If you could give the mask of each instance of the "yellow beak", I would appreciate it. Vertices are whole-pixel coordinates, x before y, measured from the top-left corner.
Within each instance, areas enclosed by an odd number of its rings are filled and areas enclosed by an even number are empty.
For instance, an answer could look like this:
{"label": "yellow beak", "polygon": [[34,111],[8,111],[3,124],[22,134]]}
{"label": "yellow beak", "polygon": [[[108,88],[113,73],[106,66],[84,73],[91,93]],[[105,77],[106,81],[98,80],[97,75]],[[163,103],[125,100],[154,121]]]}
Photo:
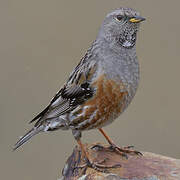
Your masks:
{"label": "yellow beak", "polygon": [[145,20],[145,18],[140,16],[136,16],[136,17],[131,18],[129,21],[133,23],[136,23],[141,22]]}

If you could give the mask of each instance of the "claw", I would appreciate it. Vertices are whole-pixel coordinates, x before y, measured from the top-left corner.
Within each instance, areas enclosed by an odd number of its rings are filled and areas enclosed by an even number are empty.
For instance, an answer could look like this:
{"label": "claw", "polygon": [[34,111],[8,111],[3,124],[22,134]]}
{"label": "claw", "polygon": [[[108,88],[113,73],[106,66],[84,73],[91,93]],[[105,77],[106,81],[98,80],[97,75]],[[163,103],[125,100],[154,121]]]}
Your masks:
{"label": "claw", "polygon": [[126,149],[131,149],[135,147],[132,145],[128,146],[123,147]]}
{"label": "claw", "polygon": [[128,159],[128,155],[126,153],[122,153],[122,156],[126,158],[127,159]]}
{"label": "claw", "polygon": [[121,148],[115,145],[116,144],[111,144],[109,148],[109,149],[114,150],[121,155],[127,159],[128,159],[128,155],[126,154],[132,154],[141,155],[142,157],[143,154],[141,152],[133,150],[130,149],[135,147],[133,146],[128,146]]}
{"label": "claw", "polygon": [[[100,172],[107,173],[108,173],[108,170],[106,169],[111,168],[117,168],[122,166],[118,163],[114,165],[103,165],[103,163],[105,163],[108,158],[103,159],[102,161],[96,162],[91,162],[90,160],[86,159],[85,158],[86,162],[86,163],[82,165],[75,167],[76,168],[81,168],[81,169],[85,168],[86,171],[87,167],[93,168],[94,169]],[[125,155],[126,157],[126,154]]]}
{"label": "claw", "polygon": [[91,149],[94,149],[98,151],[103,151],[101,150],[106,149],[101,145],[97,144],[93,146],[92,145]]}
{"label": "claw", "polygon": [[136,154],[142,156],[144,155],[140,152],[138,151],[137,151],[135,151]]}
{"label": "claw", "polygon": [[106,139],[110,145],[111,146],[107,149],[111,149],[109,150],[114,151],[116,152],[124,157],[128,158],[127,154],[133,154],[133,153],[137,155],[143,155],[142,153],[134,150],[132,150],[130,149],[135,147],[133,146],[128,146],[121,148],[115,145],[111,139],[109,137],[104,131],[102,128],[99,128],[99,130],[103,135]]}

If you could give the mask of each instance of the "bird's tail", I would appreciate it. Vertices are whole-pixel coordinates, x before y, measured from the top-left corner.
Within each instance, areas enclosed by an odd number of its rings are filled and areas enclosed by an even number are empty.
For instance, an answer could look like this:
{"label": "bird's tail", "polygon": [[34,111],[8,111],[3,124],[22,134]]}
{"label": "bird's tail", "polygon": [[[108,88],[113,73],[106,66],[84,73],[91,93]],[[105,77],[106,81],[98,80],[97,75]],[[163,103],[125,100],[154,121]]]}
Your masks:
{"label": "bird's tail", "polygon": [[42,131],[43,131],[44,127],[42,126],[38,126],[40,127],[35,127],[33,128],[29,131],[22,137],[18,140],[18,142],[14,145],[13,150],[15,150],[25,143],[32,137]]}

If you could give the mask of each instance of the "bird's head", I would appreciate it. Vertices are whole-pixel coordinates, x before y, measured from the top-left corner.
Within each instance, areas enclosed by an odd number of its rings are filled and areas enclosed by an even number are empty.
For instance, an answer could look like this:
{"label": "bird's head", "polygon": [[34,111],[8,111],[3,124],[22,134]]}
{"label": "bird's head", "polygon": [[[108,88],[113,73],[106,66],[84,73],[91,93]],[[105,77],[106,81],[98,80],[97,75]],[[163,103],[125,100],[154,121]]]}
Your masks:
{"label": "bird's head", "polygon": [[102,24],[99,35],[102,39],[103,38],[111,44],[116,44],[121,46],[125,48],[131,48],[135,45],[137,32],[139,28],[140,22],[144,21],[146,19],[142,17],[141,17],[139,13],[136,11],[130,8],[120,8],[108,14]]}

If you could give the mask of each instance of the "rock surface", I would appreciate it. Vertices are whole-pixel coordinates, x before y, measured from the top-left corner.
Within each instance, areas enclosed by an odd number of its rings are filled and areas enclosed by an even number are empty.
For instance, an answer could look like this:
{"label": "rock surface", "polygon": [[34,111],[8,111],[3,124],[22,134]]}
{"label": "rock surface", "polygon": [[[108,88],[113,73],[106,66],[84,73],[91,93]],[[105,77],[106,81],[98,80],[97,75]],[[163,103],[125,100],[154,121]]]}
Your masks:
{"label": "rock surface", "polygon": [[[118,165],[114,168],[104,168],[106,169],[101,168],[102,172],[93,169],[82,165],[85,165],[84,159],[81,155],[81,150],[77,147],[75,147],[72,154],[68,159],[66,163],[62,172],[62,177],[58,180],[104,180],[102,179],[109,180],[180,180],[180,160],[175,159],[168,157],[147,152],[143,152],[143,156],[135,155],[128,155],[128,159],[125,158],[109,149],[107,145],[103,145],[99,143],[95,143],[97,144],[85,145],[85,146],[89,154],[92,161],[95,162],[102,162],[103,165],[111,166],[112,165]],[[103,146],[104,148],[100,148]]]}

